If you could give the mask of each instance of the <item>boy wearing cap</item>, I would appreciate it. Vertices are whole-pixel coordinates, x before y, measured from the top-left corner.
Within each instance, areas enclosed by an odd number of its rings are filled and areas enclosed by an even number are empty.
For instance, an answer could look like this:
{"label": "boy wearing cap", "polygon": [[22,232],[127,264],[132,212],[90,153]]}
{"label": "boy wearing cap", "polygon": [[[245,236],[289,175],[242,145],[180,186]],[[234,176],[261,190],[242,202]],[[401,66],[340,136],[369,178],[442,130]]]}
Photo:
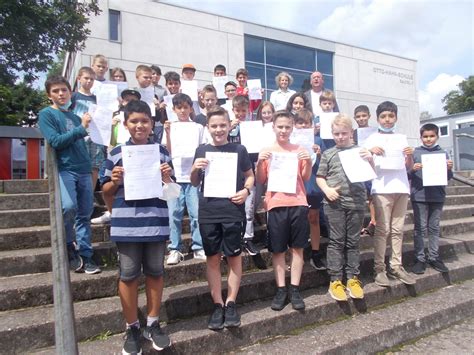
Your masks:
{"label": "boy wearing cap", "polygon": [[182,79],[185,80],[190,80],[188,81],[194,80],[196,69],[192,64],[184,64],[182,67]]}

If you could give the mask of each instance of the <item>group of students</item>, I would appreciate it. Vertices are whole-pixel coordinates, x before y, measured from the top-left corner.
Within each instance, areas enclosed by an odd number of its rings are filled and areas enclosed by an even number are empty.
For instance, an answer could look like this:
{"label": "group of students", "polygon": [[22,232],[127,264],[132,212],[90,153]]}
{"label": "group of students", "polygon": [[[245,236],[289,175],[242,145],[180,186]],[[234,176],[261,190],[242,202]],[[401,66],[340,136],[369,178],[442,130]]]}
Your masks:
{"label": "group of students", "polygon": [[[162,350],[170,345],[170,339],[160,327],[159,318],[161,303],[166,245],[170,238],[168,264],[177,264],[183,257],[181,250],[181,224],[185,205],[189,213],[194,257],[207,260],[207,278],[214,307],[207,328],[214,330],[241,326],[236,304],[242,273],[242,250],[252,250],[253,216],[262,196],[267,214],[268,249],[271,253],[277,289],[271,304],[273,310],[282,310],[289,302],[295,310],[304,310],[305,304],[299,289],[304,264],[303,251],[311,240],[311,264],[319,270],[327,269],[330,276],[329,294],[338,301],[346,301],[348,296],[359,299],[364,297],[359,268],[359,242],[369,193],[373,206],[375,283],[381,286],[391,286],[388,277],[399,279],[406,284],[414,284],[415,280],[402,266],[403,229],[408,199],[411,194],[415,224],[415,273],[423,273],[427,263],[440,272],[448,271],[438,256],[439,222],[445,195],[444,186],[423,187],[421,155],[444,152],[437,146],[438,128],[430,124],[424,125],[420,132],[423,145],[415,149],[407,147],[389,147],[398,117],[397,106],[391,102],[382,102],[376,109],[378,130],[365,141],[359,155],[374,167],[376,175],[371,187],[359,182],[351,183],[344,170],[338,153],[355,148],[352,118],[338,113],[331,122],[332,140],[319,138],[320,125],[303,93],[293,93],[289,98],[285,109],[276,111],[273,104],[267,101],[252,103],[245,89],[246,71],[242,68],[237,75],[238,84],[228,82],[224,90],[232,102],[219,107],[215,88],[208,84],[201,91],[200,113],[196,114],[196,103],[187,95],[179,92],[181,76],[173,71],[165,74],[166,88],[173,97],[172,102],[177,121],[165,120],[164,88],[157,86],[161,72],[146,66],[138,66],[136,74],[140,89],[155,84],[155,110],[141,100],[139,89],[122,91],[123,124],[130,135],[128,142],[109,147],[107,158],[102,162],[98,152],[85,140],[91,116],[86,108],[79,117],[70,111],[71,86],[64,77],[48,77],[45,86],[52,105],[39,113],[39,129],[57,154],[61,193],[70,265],[73,270],[94,273],[101,271],[93,261],[90,240],[90,219],[93,207],[91,172],[96,169],[111,218],[111,240],[116,243],[119,256],[119,290],[126,326],[123,354],[141,354],[141,336],[151,341],[155,349]],[[177,182],[181,187],[179,198],[167,201],[158,198],[125,200],[122,146],[159,144],[162,183]],[[237,157],[235,192],[227,198],[203,196],[210,153],[232,154]],[[271,125],[275,141],[257,154],[250,154],[241,142],[239,123],[253,118],[251,110],[256,110],[256,119]],[[296,160],[296,182],[293,193],[264,189],[272,174],[272,160],[283,154],[291,154]],[[79,71],[79,95],[92,96],[93,79],[102,80],[107,67],[104,56],[95,56],[91,69]],[[377,165],[377,158],[392,148],[403,150],[406,168],[386,170]],[[142,333],[137,315],[139,276],[145,274],[147,306],[147,323]],[[300,128],[314,128],[314,144],[311,151],[291,142],[291,131]],[[329,226],[329,242],[326,255],[327,267],[320,249],[320,210],[322,206]],[[186,123],[197,147],[191,154],[180,149],[180,123]],[[360,128],[368,127],[370,113],[366,105],[355,108],[354,118]],[[321,112],[331,112],[336,106],[334,94],[325,90],[320,97]],[[223,298],[220,265],[224,255],[228,264],[227,291]],[[286,286],[285,276],[287,269],[285,254],[290,250],[290,286]],[[391,243],[390,267],[387,271],[384,260],[388,239]],[[195,68],[185,64],[182,75],[194,76]],[[428,257],[424,252],[423,237],[429,229]],[[78,97],[73,104],[73,110],[89,98]],[[451,176],[452,162],[447,158],[446,173]]]}

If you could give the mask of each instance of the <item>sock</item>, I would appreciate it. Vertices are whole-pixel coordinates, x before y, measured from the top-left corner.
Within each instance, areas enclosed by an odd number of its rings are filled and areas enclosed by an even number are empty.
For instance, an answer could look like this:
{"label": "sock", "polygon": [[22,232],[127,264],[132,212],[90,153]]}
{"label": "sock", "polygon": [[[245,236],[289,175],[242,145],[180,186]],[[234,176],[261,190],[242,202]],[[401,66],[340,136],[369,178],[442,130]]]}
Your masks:
{"label": "sock", "polygon": [[151,326],[154,322],[159,320],[159,317],[157,316],[153,317],[151,316],[147,316],[147,326]]}
{"label": "sock", "polygon": [[299,289],[299,285],[296,285],[290,284],[290,288],[298,290]]}
{"label": "sock", "polygon": [[319,256],[319,250],[312,250],[312,252],[311,252],[313,257],[315,257]]}
{"label": "sock", "polygon": [[284,287],[279,287],[277,288],[285,291],[286,291],[287,287],[286,289],[286,286],[282,286]]}
{"label": "sock", "polygon": [[138,320],[136,320],[136,321],[129,324],[130,323],[126,323],[126,328],[128,329],[132,327],[140,328],[140,324]]}

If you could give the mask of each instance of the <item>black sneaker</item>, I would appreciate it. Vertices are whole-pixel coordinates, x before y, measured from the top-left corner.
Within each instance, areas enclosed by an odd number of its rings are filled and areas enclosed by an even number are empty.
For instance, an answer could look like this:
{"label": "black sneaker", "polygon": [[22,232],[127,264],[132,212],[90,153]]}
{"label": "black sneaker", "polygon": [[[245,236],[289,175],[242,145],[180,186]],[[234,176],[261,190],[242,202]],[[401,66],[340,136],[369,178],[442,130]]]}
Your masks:
{"label": "black sneaker", "polygon": [[101,269],[97,265],[92,258],[88,258],[84,257],[84,266],[83,268],[85,273],[88,274],[97,274],[101,272]]}
{"label": "black sneaker", "polygon": [[272,301],[271,308],[273,310],[278,311],[282,310],[285,306],[287,301],[287,291],[286,287],[278,287],[277,292]]}
{"label": "black sneaker", "polygon": [[429,260],[428,263],[432,268],[439,272],[443,273],[447,273],[449,270],[445,265],[440,259],[435,259],[437,260]]}
{"label": "black sneaker", "polygon": [[327,268],[320,254],[314,254],[314,252],[311,256],[310,261],[310,265],[315,269],[321,271],[326,270]]}
{"label": "black sneaker", "polygon": [[243,244],[243,248],[248,254],[252,256],[256,255],[260,253],[260,251],[251,240],[244,240]]}
{"label": "black sneaker", "polygon": [[412,269],[412,272],[415,274],[424,274],[426,269],[426,263],[418,260],[417,259]]}
{"label": "black sneaker", "polygon": [[214,310],[209,319],[208,324],[208,328],[212,330],[220,330],[224,328],[224,309],[223,305],[219,304],[214,304]]}
{"label": "black sneaker", "polygon": [[265,261],[262,257],[260,253],[257,254],[252,256],[252,259],[255,265],[258,269],[263,270],[267,269],[267,266]]}
{"label": "black sneaker", "polygon": [[235,327],[239,327],[241,323],[240,316],[237,312],[235,302],[230,301],[232,302],[228,302],[224,309],[225,311],[224,319],[225,319],[224,323],[224,327],[229,328]]}
{"label": "black sneaker", "polygon": [[299,292],[299,290],[297,286],[290,285],[289,292],[288,296],[294,310],[301,310],[305,309],[305,304]]}
{"label": "black sneaker", "polygon": [[70,270],[77,272],[80,272],[83,266],[83,260],[76,249],[75,245],[76,244],[72,243],[67,245],[67,247],[68,257]]}
{"label": "black sneaker", "polygon": [[160,351],[170,346],[171,344],[170,338],[161,330],[160,326],[159,321],[154,321],[151,326],[145,327],[143,334],[144,338],[152,342],[153,349]]}
{"label": "black sneaker", "polygon": [[127,329],[124,337],[125,341],[122,352],[123,355],[137,355],[142,354],[141,342],[140,337],[141,336],[140,332],[140,328],[132,326],[133,327],[131,327]]}

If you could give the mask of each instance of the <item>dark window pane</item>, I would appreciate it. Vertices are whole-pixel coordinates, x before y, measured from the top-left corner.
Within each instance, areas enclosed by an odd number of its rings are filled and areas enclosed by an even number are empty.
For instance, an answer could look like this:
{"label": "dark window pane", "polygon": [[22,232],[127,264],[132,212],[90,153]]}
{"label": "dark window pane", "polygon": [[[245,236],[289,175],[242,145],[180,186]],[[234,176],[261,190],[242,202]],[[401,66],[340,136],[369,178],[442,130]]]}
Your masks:
{"label": "dark window pane", "polygon": [[246,36],[244,37],[245,53],[245,59],[246,61],[250,61],[262,63],[264,62],[264,40],[260,39],[254,37]]}
{"label": "dark window pane", "polygon": [[26,141],[22,139],[12,139],[12,179],[26,179],[26,172],[27,168],[26,163]]}
{"label": "dark window pane", "polygon": [[333,74],[333,54],[330,52],[321,51],[317,51],[317,70],[324,74]]}
{"label": "dark window pane", "polygon": [[[277,90],[278,88],[275,82],[275,78],[280,72],[284,71],[289,73],[293,78],[293,82],[289,89],[297,91],[305,91],[305,85],[304,87],[305,80],[309,83],[311,72],[303,72],[286,69],[276,68],[267,66],[267,88],[273,90]],[[307,87],[306,90],[308,90],[310,86]]]}
{"label": "dark window pane", "polygon": [[115,10],[109,10],[109,40],[114,41],[119,41],[119,37],[120,17],[120,12]]}
{"label": "dark window pane", "polygon": [[323,75],[324,81],[324,89],[328,89],[334,91],[333,82],[333,76]]}
{"label": "dark window pane", "polygon": [[439,126],[440,130],[440,136],[447,136],[448,134],[448,127],[446,126]]}
{"label": "dark window pane", "polygon": [[315,50],[304,47],[298,46],[267,40],[266,43],[266,63],[279,66],[310,71],[315,71]]}

